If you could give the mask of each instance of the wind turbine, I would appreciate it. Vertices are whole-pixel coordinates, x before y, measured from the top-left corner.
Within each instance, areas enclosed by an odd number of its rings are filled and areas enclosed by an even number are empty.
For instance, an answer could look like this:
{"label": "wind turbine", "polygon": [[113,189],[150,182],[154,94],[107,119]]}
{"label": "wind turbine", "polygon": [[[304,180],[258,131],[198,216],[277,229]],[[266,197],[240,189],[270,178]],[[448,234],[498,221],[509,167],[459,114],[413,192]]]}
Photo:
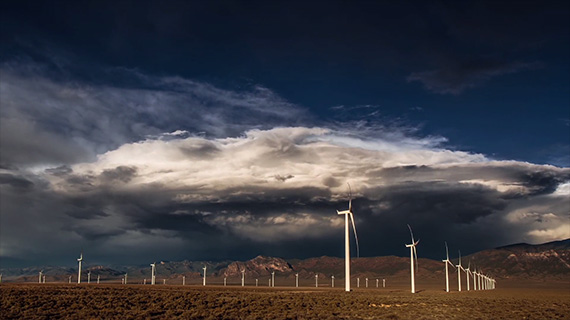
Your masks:
{"label": "wind turbine", "polygon": [[295,284],[296,282],[296,287],[300,286],[299,285],[299,280],[298,282],[299,278],[299,274],[297,272],[295,275],[296,280]]}
{"label": "wind turbine", "polygon": [[273,271],[271,272],[272,278],[271,283],[271,287],[274,287],[275,281],[275,272]]}
{"label": "wind turbine", "polygon": [[241,271],[242,275],[241,282],[241,286],[244,287],[245,283],[245,269],[244,269]]}
{"label": "wind turbine", "polygon": [[460,293],[461,289],[461,269],[466,270],[462,267],[461,262],[461,255],[460,250],[458,250],[459,254],[459,258],[457,267],[458,275],[458,290]]}
{"label": "wind turbine", "polygon": [[151,268],[151,285],[155,285],[155,274],[156,262],[152,262],[154,263],[150,264]]}
{"label": "wind turbine", "polygon": [[78,268],[78,284],[82,283],[81,282],[81,270],[83,258],[82,256],[82,252],[81,251],[80,257],[81,258],[77,259],[79,267]]}
{"label": "wind turbine", "polygon": [[315,279],[316,283],[315,281],[315,287],[318,287],[318,274],[315,275]]}
{"label": "wind turbine", "polygon": [[468,267],[469,268],[465,269],[466,275],[467,287],[467,291],[470,291],[470,274],[472,274],[472,272],[470,270],[470,261],[469,259]]}
{"label": "wind turbine", "polygon": [[42,283],[42,280],[43,270],[40,270],[39,273],[39,282],[37,283]]}
{"label": "wind turbine", "polygon": [[129,274],[125,273],[124,278],[124,284],[126,285],[128,282],[128,275]]}
{"label": "wind turbine", "polygon": [[45,285],[46,281],[46,276],[44,273],[43,278],[43,282]]}
{"label": "wind turbine", "polygon": [[89,269],[88,274],[88,284],[90,284],[91,272]]}
{"label": "wind turbine", "polygon": [[203,286],[206,286],[206,276],[207,266],[204,266],[203,269],[204,273],[203,278]]}
{"label": "wind turbine", "polygon": [[101,283],[100,282],[100,275],[98,275],[97,278],[97,284]]}
{"label": "wind turbine", "polygon": [[68,282],[70,285],[72,281],[72,277],[70,274]]}
{"label": "wind turbine", "polygon": [[331,276],[331,280],[332,284],[331,282],[331,287],[334,288],[334,279],[335,279],[334,275]]}
{"label": "wind turbine", "polygon": [[412,243],[410,244],[405,244],[407,245],[405,246],[410,248],[411,268],[411,293],[415,293],[415,287],[414,268],[414,258],[415,256],[416,268],[417,270],[417,251],[416,247],[420,240],[416,241],[414,239],[412,230],[409,224],[407,225],[410,231]]}
{"label": "wind turbine", "polygon": [[379,286],[379,279],[376,279],[376,288],[380,287]]}
{"label": "wind turbine", "polygon": [[338,215],[345,215],[345,291],[350,291],[350,247],[349,224],[349,216],[352,223],[355,238],[357,247],[357,257],[359,257],[359,248],[358,239],[356,231],[353,213],[352,208],[352,196],[350,186],[348,183],[349,189],[349,206],[348,210],[340,211],[337,210]]}
{"label": "wind turbine", "polygon": [[455,268],[455,267],[449,259],[448,247],[446,242],[443,243],[445,243],[446,251],[446,260],[441,260],[445,263],[446,281],[446,292],[449,292],[449,281],[448,268],[448,264]]}
{"label": "wind turbine", "polygon": [[357,288],[361,287],[360,286],[360,278],[357,278]]}

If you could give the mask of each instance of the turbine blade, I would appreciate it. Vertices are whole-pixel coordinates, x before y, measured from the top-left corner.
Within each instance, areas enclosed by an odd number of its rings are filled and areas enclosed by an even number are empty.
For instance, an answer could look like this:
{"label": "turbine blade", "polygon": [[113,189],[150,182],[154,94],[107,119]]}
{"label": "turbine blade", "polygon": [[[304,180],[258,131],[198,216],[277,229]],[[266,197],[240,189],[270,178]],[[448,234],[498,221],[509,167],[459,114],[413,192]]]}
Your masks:
{"label": "turbine blade", "polygon": [[459,263],[458,263],[461,267],[461,254],[460,250],[458,250],[459,256]]}
{"label": "turbine blade", "polygon": [[349,209],[348,209],[351,213],[352,211],[352,195],[351,188],[349,183],[347,183],[347,184],[349,188]]}
{"label": "turbine blade", "polygon": [[448,246],[446,242],[445,241],[446,252],[446,256],[447,258],[445,259],[449,260]]}
{"label": "turbine blade", "polygon": [[355,237],[357,248],[357,257],[359,257],[359,244],[356,230],[355,225],[353,214],[352,212],[349,213],[351,220]]}
{"label": "turbine blade", "polygon": [[414,240],[412,229],[409,224],[407,224],[408,228],[409,228],[412,240],[412,245],[415,241]]}

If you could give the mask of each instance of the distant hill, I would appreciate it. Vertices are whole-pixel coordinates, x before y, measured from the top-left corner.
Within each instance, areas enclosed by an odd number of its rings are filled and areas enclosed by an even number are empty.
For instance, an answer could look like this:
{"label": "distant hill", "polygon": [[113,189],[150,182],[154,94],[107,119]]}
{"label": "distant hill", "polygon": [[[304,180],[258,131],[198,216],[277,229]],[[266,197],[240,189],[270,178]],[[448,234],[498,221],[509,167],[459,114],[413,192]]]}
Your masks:
{"label": "distant hill", "polygon": [[[207,266],[207,276],[218,281],[224,277],[236,281],[240,279],[242,270],[245,270],[247,279],[266,278],[274,271],[278,278],[293,279],[298,272],[300,279],[313,279],[316,273],[323,279],[329,278],[333,275],[340,279],[344,274],[344,258],[326,256],[304,259],[291,259],[287,260],[276,257],[258,256],[248,261],[223,261],[219,262],[201,261],[157,261],[157,276],[161,279],[175,279],[179,282],[184,275],[189,283],[196,283],[202,276],[203,266]],[[531,278],[535,280],[561,280],[570,282],[570,239],[537,245],[523,244],[515,244],[482,251],[463,257],[462,262],[464,267],[471,266],[471,271],[475,268],[498,279]],[[410,262],[408,257],[385,256],[376,257],[353,258],[351,268],[353,277],[376,279],[386,277],[403,280],[409,278]],[[56,281],[67,282],[70,275],[77,281],[77,268],[47,267],[16,268],[0,270],[5,281],[18,281],[37,282],[39,270],[43,270],[47,281]],[[83,281],[87,280],[87,272],[91,271],[93,280],[99,275],[102,281],[120,281],[121,277],[127,272],[131,283],[150,278],[150,266],[88,266],[84,267]],[[440,279],[444,273],[442,261],[418,258],[418,276],[422,279]],[[451,268],[450,272],[452,279],[456,271]]]}

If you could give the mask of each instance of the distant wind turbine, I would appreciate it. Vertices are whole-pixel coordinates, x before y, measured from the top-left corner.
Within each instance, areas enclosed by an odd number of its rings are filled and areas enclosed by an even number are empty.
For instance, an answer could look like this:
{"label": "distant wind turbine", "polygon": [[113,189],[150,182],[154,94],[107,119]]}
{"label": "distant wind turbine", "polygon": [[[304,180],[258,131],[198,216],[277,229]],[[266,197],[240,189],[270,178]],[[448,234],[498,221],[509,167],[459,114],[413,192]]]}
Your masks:
{"label": "distant wind turbine", "polygon": [[206,286],[206,278],[207,266],[204,266],[203,269],[204,272],[203,277],[203,286]]}
{"label": "distant wind turbine", "polygon": [[244,287],[245,283],[245,269],[244,269],[241,271],[242,275],[241,282],[241,286]]}
{"label": "distant wind turbine", "polygon": [[331,277],[331,287],[334,288],[334,280],[335,278],[333,274]]}
{"label": "distant wind turbine", "polygon": [[100,282],[100,275],[98,275],[97,278],[97,284],[101,283]]}
{"label": "distant wind turbine", "polygon": [[224,277],[224,286],[226,286],[227,282],[227,277]]}
{"label": "distant wind turbine", "polygon": [[360,286],[360,278],[357,278],[357,288],[361,287]]}
{"label": "distant wind turbine", "polygon": [[412,243],[410,244],[405,244],[407,245],[405,246],[410,248],[411,269],[411,293],[415,293],[415,288],[414,261],[416,264],[416,269],[417,267],[417,251],[416,247],[420,240],[416,241],[414,239],[412,229],[409,224],[407,225],[410,231]]}
{"label": "distant wind turbine", "polygon": [[295,275],[296,280],[295,284],[296,282],[296,287],[300,286],[299,285],[299,275],[297,272]]}
{"label": "distant wind turbine", "polygon": [[129,274],[125,273],[124,278],[124,283],[125,285],[128,284],[128,275]]}
{"label": "distant wind turbine", "polygon": [[352,223],[355,238],[357,247],[357,257],[359,257],[359,248],[358,239],[355,226],[353,213],[352,206],[352,196],[350,186],[348,183],[349,191],[349,206],[348,210],[340,211],[337,210],[338,215],[345,215],[345,291],[350,291],[350,247],[349,224],[349,216]]}
{"label": "distant wind turbine", "polygon": [[37,283],[42,283],[43,270],[40,270],[39,273],[39,282]]}
{"label": "distant wind turbine", "polygon": [[183,275],[182,282],[183,287],[185,285],[185,281],[186,277],[184,276]]}
{"label": "distant wind turbine", "polygon": [[458,290],[460,293],[461,289],[461,270],[466,270],[462,267],[461,260],[461,254],[459,249],[459,256],[458,265],[456,265],[458,273]]}
{"label": "distant wind turbine", "polygon": [[446,242],[443,243],[445,243],[446,253],[446,258],[445,260],[441,260],[445,263],[446,283],[446,292],[449,292],[449,278],[448,269],[448,265],[451,265],[454,269],[455,267],[449,259],[448,247]]}
{"label": "distant wind turbine", "polygon": [[271,272],[272,277],[271,280],[271,287],[274,287],[275,285],[275,272],[273,272],[275,271]]}
{"label": "distant wind turbine", "polygon": [[82,256],[82,252],[81,251],[80,257],[81,258],[77,259],[79,267],[78,268],[78,284],[82,283],[81,282],[81,270],[83,258]]}
{"label": "distant wind turbine", "polygon": [[365,287],[368,288],[368,278],[365,278]]}
{"label": "distant wind turbine", "polygon": [[68,282],[70,285],[72,281],[72,277],[70,274]]}
{"label": "distant wind turbine", "polygon": [[90,284],[91,272],[89,269],[88,274],[88,284]]}
{"label": "distant wind turbine", "polygon": [[316,274],[315,277],[315,287],[318,287],[318,274]]}
{"label": "distant wind turbine", "polygon": [[151,285],[155,285],[155,279],[156,281],[155,272],[156,266],[156,262],[154,262],[150,264],[151,268]]}
{"label": "distant wind turbine", "polygon": [[467,291],[470,291],[470,276],[471,278],[470,274],[472,274],[472,273],[470,269],[470,259],[468,263],[468,267],[469,268],[465,269],[466,275],[467,287]]}
{"label": "distant wind turbine", "polygon": [[376,288],[379,288],[379,279],[376,279]]}

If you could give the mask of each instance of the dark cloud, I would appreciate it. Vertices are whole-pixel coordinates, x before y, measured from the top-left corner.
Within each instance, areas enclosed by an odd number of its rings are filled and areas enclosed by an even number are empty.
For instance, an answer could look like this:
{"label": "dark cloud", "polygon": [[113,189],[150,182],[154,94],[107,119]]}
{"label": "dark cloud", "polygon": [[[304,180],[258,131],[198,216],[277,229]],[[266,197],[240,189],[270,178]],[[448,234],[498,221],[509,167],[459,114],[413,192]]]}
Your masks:
{"label": "dark cloud", "polygon": [[26,179],[9,174],[0,173],[0,185],[5,184],[3,185],[8,185],[12,187],[21,191],[26,191],[34,187],[34,183]]}
{"label": "dark cloud", "polygon": [[536,62],[532,63],[517,62],[511,63],[507,63],[488,60],[481,60],[477,61],[470,61],[456,65],[447,66],[441,69],[427,71],[415,72],[406,77],[408,82],[420,81],[426,89],[435,93],[444,94],[460,94],[467,89],[481,85],[495,77],[534,69],[541,67],[541,64]]}
{"label": "dark cloud", "polygon": [[108,183],[112,183],[118,181],[120,181],[124,183],[128,183],[132,178],[136,176],[137,169],[132,167],[123,166],[119,166],[114,169],[105,170],[101,173],[100,177],[103,182]]}

